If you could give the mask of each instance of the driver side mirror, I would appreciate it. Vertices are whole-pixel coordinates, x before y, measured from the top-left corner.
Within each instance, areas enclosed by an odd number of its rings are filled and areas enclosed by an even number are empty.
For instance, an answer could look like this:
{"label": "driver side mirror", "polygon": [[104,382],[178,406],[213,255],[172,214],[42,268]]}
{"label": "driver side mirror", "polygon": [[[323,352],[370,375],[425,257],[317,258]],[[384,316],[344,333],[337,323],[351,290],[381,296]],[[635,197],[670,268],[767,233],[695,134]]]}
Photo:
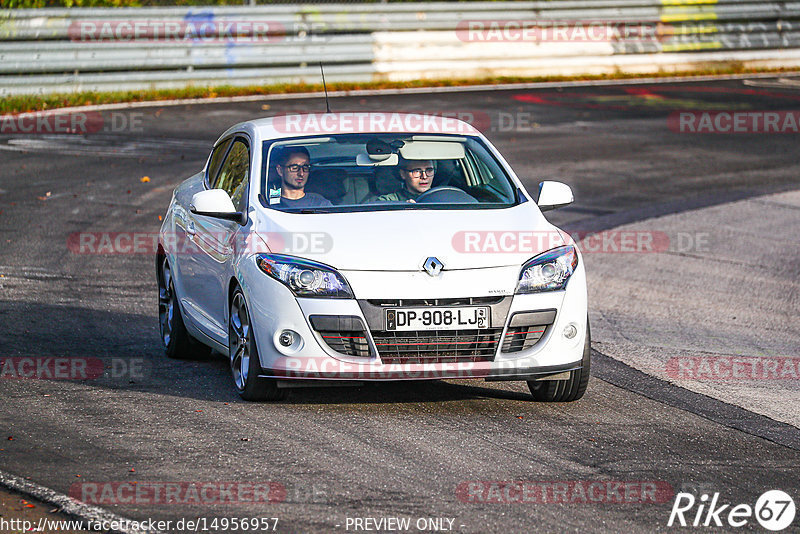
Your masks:
{"label": "driver side mirror", "polygon": [[574,197],[571,188],[567,185],[560,182],[552,181],[544,181],[539,184],[539,195],[537,204],[542,212],[560,208],[570,204],[574,201]]}
{"label": "driver side mirror", "polygon": [[193,214],[212,217],[234,221],[244,225],[246,221],[245,218],[245,213],[236,211],[232,201],[227,192],[221,189],[212,189],[199,192],[193,195],[190,210]]}

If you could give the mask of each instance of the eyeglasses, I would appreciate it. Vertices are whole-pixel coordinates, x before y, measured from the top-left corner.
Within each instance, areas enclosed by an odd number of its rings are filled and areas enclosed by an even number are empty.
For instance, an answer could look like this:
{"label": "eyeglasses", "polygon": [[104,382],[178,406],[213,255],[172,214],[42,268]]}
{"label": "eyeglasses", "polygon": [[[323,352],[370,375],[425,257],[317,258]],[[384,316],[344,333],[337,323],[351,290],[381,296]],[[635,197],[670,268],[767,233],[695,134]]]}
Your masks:
{"label": "eyeglasses", "polygon": [[423,169],[421,168],[409,169],[403,168],[404,171],[408,173],[414,178],[421,178],[423,171],[427,177],[433,176],[436,170],[432,167],[428,167]]}
{"label": "eyeglasses", "polygon": [[291,165],[284,165],[284,168],[291,172],[295,172],[294,173],[298,172],[302,169],[305,173],[308,173],[311,169],[311,165],[309,164],[300,165],[298,164],[293,164]]}

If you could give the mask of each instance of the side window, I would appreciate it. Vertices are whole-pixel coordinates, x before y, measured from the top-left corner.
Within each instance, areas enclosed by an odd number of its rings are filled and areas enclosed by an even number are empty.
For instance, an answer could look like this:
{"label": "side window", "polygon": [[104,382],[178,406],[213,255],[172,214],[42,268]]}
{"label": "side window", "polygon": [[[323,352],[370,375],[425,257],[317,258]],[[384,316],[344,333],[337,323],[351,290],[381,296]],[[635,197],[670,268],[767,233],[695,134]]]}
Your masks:
{"label": "side window", "polygon": [[207,179],[209,184],[213,184],[223,160],[222,160],[232,140],[228,139],[220,143],[212,152],[208,167]]}
{"label": "side window", "polygon": [[237,139],[234,143],[220,171],[219,176],[214,186],[216,188],[225,190],[231,198],[237,210],[243,210],[246,203],[244,196],[248,183],[250,155],[248,147],[244,141]]}
{"label": "side window", "polygon": [[485,200],[493,202],[499,201],[504,202],[512,201],[515,196],[507,181],[499,178],[503,176],[503,172],[494,161],[490,159],[488,154],[484,154],[483,158],[477,153],[468,148],[466,151],[467,163],[471,170],[472,178],[469,180],[472,187],[483,189],[486,194]]}

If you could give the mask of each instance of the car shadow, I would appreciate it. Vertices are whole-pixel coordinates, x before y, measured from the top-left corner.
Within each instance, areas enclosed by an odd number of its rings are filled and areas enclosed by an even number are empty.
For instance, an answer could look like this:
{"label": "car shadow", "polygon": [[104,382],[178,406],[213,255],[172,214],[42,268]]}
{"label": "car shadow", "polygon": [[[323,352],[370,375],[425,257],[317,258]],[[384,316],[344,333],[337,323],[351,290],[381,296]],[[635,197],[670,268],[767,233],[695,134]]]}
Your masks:
{"label": "car shadow", "polygon": [[[244,403],[234,389],[227,360],[217,352],[206,358],[191,360],[171,360],[164,355],[159,336],[155,309],[152,315],[99,310],[73,306],[14,301],[0,301],[0,337],[3,341],[1,358],[12,360],[0,367],[0,380],[18,378],[25,373],[33,372],[43,379],[58,381],[74,381],[99,388],[185,397],[200,400]],[[524,401],[531,401],[523,382],[489,383],[461,379],[449,380],[363,382],[355,386],[290,388],[288,398],[279,404],[316,405],[391,404],[438,402],[485,398]],[[67,375],[56,376],[54,370],[58,362],[69,361]],[[31,370],[46,360],[42,369]]]}

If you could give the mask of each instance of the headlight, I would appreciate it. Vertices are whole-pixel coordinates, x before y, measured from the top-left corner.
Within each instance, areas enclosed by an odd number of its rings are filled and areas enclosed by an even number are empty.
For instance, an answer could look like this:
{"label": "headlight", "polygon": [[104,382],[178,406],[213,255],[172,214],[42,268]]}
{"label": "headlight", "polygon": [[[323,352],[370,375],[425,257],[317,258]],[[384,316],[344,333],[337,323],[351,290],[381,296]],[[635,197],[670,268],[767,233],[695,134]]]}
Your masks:
{"label": "headlight", "polygon": [[516,292],[518,294],[532,293],[536,292],[558,290],[565,288],[578,263],[578,256],[574,246],[562,246],[543,253],[527,262],[522,269]]}
{"label": "headlight", "polygon": [[344,277],[332,268],[328,266],[308,260],[283,255],[269,254],[257,254],[256,263],[262,271],[286,285],[297,297],[353,298],[352,292]]}

